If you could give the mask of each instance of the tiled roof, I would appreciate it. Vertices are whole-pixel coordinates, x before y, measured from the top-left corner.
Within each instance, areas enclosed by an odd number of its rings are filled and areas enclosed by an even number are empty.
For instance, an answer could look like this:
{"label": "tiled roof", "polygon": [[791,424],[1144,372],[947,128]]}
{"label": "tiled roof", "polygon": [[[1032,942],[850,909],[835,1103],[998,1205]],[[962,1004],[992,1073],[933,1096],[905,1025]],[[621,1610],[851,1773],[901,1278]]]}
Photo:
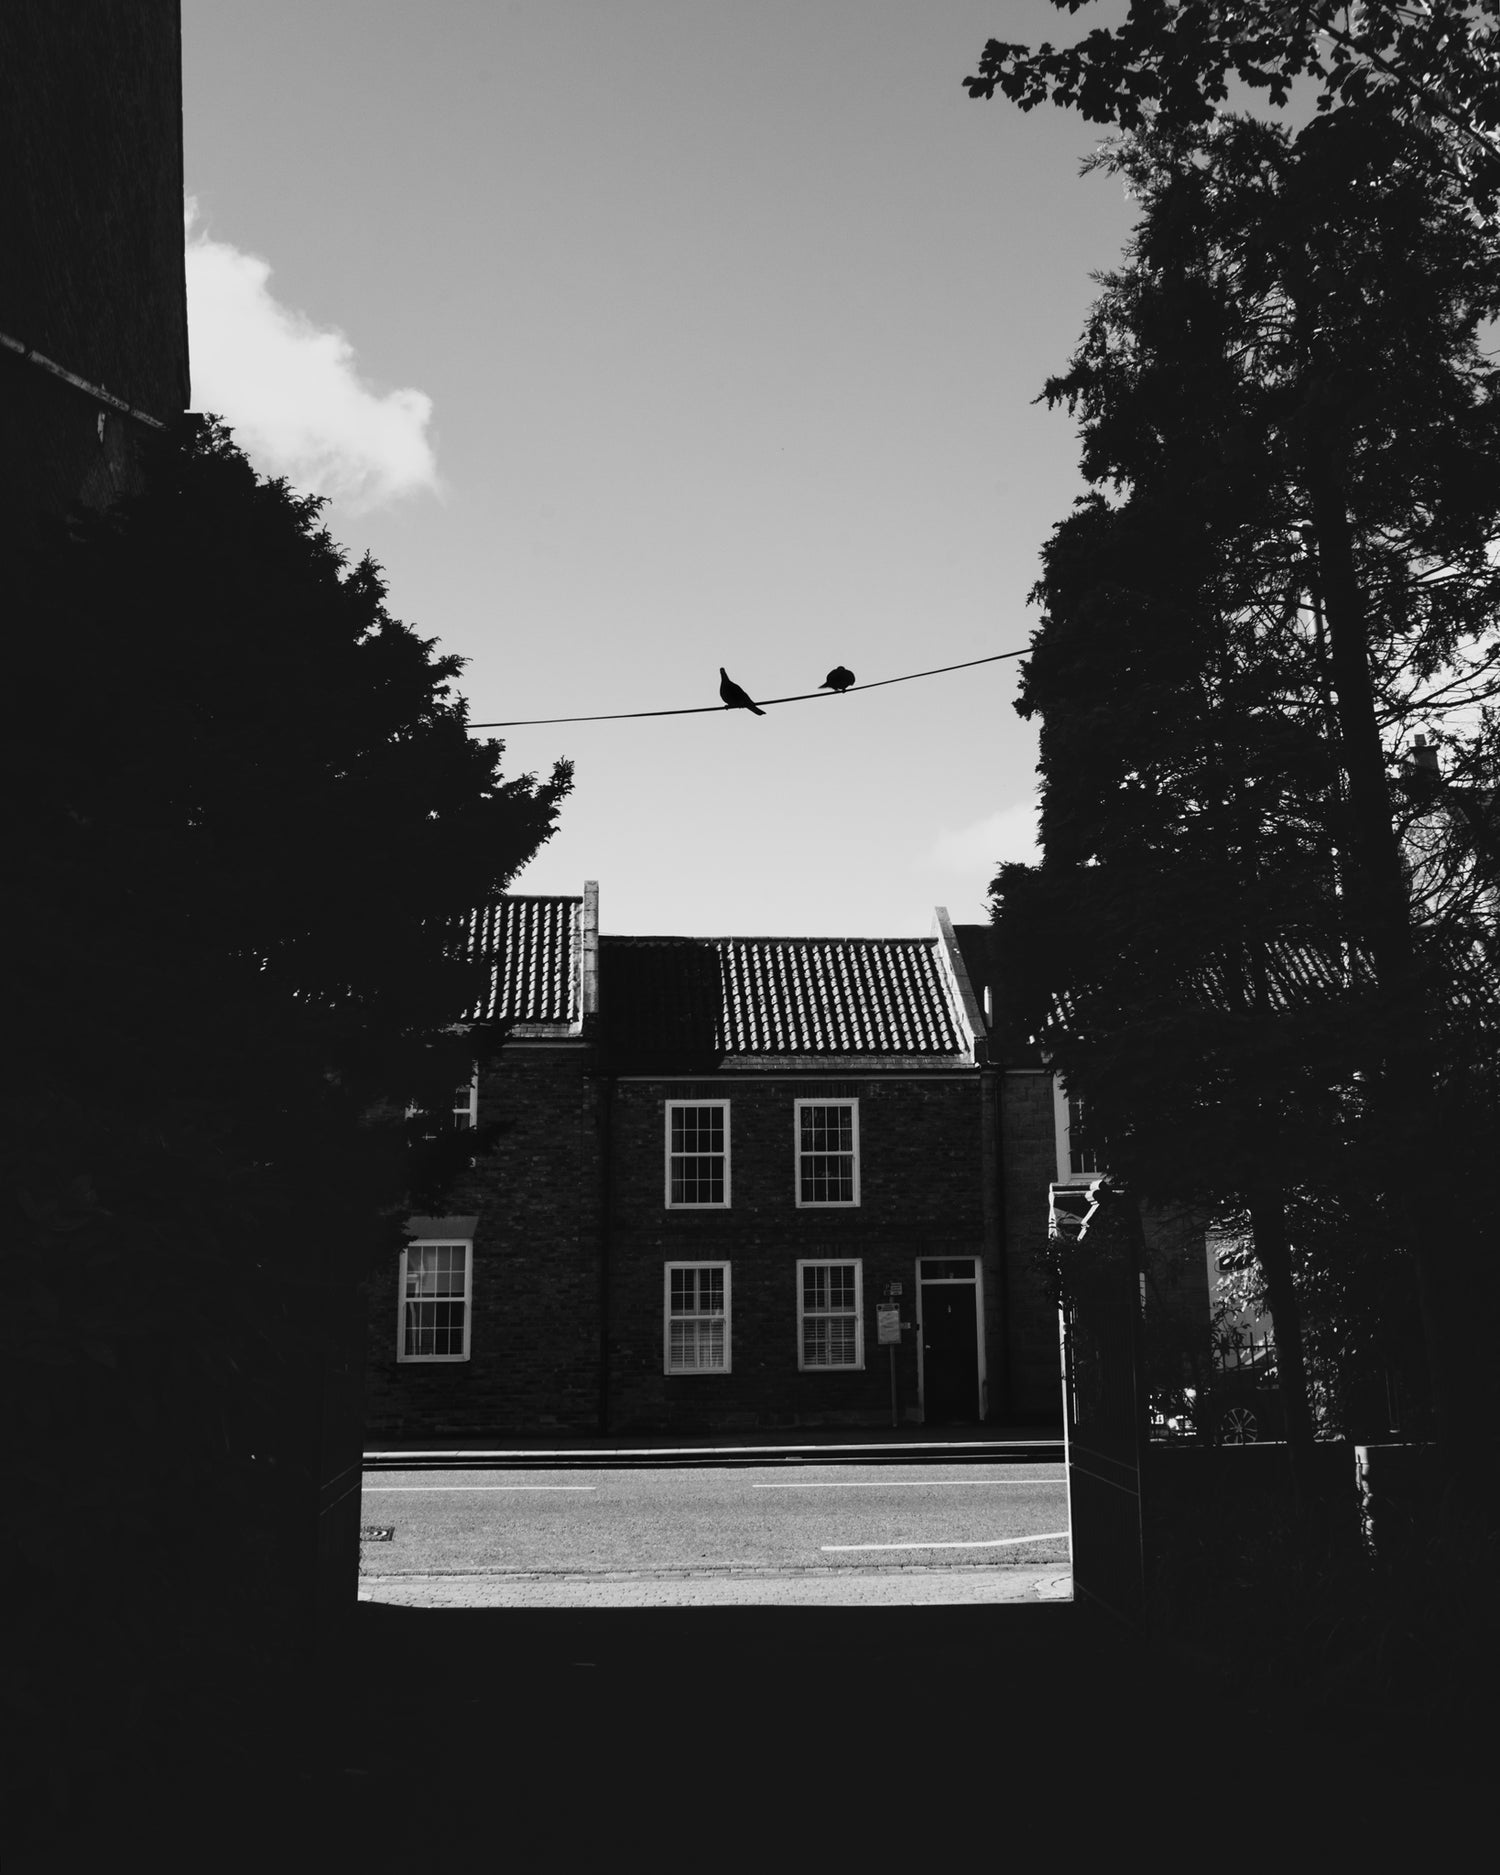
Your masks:
{"label": "tiled roof", "polygon": [[[1268,1012],[1278,1015],[1332,1006],[1369,993],[1374,981],[1369,962],[1360,952],[1340,945],[1278,938],[1262,944],[1255,956]],[[1251,1006],[1251,990],[1247,982],[1248,952],[1237,949],[1233,954],[1210,953],[1202,957],[1171,989],[1171,999],[1176,1009],[1206,1009],[1226,1014],[1247,1013]],[[1056,991],[1047,1028],[1067,1029],[1077,1021],[1078,1001],[1072,991]]]}
{"label": "tiled roof", "polygon": [[[1369,990],[1373,981],[1367,960],[1357,951],[1306,942],[1281,941],[1262,946],[1258,959],[1269,1006],[1279,1013],[1308,1007]],[[1230,962],[1211,958],[1190,982],[1199,1000],[1225,1010],[1242,1005],[1247,993],[1243,981],[1245,960],[1238,956]]]}
{"label": "tiled roof", "polygon": [[[1361,947],[1304,939],[1276,939],[1262,945],[1257,957],[1269,1012],[1276,1016],[1336,1008],[1389,1008],[1371,957]],[[1461,929],[1448,933],[1437,931],[1417,934],[1424,951],[1419,982],[1429,1008],[1441,1016],[1500,1027],[1500,972],[1492,948],[1475,933]],[[1242,956],[1210,956],[1180,982],[1178,1002],[1230,1014],[1247,1011],[1246,959]],[[1074,1019],[1074,1006],[1068,994],[1054,998],[1053,1023],[1064,1028]]]}
{"label": "tiled roof", "polygon": [[611,1046],[622,1055],[924,1056],[968,1059],[968,1044],[958,1025],[934,939],[718,939],[602,937],[601,942],[601,1014]]}
{"label": "tiled roof", "polygon": [[577,925],[581,900],[577,897],[506,896],[470,914],[466,935],[471,955],[485,959],[492,967],[486,1000],[473,1013],[473,1020],[571,1024],[578,1020],[580,1001]]}

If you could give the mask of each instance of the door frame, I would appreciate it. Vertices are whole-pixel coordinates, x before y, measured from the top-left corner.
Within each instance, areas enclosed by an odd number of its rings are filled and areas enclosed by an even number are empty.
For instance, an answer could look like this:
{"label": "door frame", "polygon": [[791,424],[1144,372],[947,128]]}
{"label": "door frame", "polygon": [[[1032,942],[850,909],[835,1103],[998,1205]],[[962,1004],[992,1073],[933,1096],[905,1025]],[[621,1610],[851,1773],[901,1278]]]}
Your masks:
{"label": "door frame", "polygon": [[[926,1424],[924,1324],[923,1315],[924,1283],[930,1280],[936,1285],[972,1287],[974,1295],[976,1336],[977,1388],[980,1424],[986,1423],[988,1414],[988,1397],[985,1322],[983,1290],[984,1276],[982,1258],[976,1254],[940,1255],[918,1255],[915,1261],[916,1283],[916,1313],[919,1423]],[[923,1278],[923,1263],[950,1263],[964,1261],[972,1262],[974,1278],[956,1277]]]}

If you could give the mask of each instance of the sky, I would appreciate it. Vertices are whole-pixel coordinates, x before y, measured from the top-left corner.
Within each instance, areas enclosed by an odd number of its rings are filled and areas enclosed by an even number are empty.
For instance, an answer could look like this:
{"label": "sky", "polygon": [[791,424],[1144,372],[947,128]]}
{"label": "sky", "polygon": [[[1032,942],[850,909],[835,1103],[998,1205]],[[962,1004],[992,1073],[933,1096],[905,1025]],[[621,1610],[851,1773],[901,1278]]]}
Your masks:
{"label": "sky", "polygon": [[[1038,616],[1027,602],[1043,541],[1080,491],[1073,422],[1034,400],[1069,358],[1102,271],[1117,263],[1132,218],[1119,181],[1077,173],[1100,133],[1070,113],[971,101],[961,87],[988,38],[1065,40],[1081,29],[1041,0],[262,0],[184,0],[184,138],[193,404],[223,416],[259,469],[329,498],[326,525],[353,558],[369,551],[385,570],[391,612],[468,662],[460,683],[475,723],[716,705],[720,665],[754,697],[810,692],[840,662],[864,683],[1023,648]],[[597,878],[606,933],[924,936],[940,903],[960,922],[983,920],[997,862],[1034,853],[1036,733],[1011,708],[1019,665],[1011,660],[769,710],[501,729],[507,775],[576,766],[557,832],[510,889],[561,894]]]}

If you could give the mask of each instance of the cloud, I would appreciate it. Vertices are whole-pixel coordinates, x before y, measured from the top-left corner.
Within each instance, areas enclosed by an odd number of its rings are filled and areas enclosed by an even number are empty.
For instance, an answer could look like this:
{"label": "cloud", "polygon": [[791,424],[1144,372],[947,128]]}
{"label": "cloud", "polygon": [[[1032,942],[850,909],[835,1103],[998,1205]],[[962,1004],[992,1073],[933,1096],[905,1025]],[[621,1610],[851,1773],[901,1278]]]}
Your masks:
{"label": "cloud", "polygon": [[947,872],[981,876],[986,884],[1002,862],[1038,863],[1040,856],[1036,841],[1036,802],[1027,800],[1002,809],[964,828],[941,831],[928,856],[928,865]]}
{"label": "cloud", "polygon": [[379,393],[360,377],[353,347],[342,331],[322,328],[272,295],[270,263],[207,235],[198,225],[197,204],[189,197],[185,205],[186,267],[194,407],[220,415],[262,474],[284,477],[299,489],[332,497],[358,513],[415,491],[438,489],[436,462],[427,431],[433,407],[429,396],[411,387]]}

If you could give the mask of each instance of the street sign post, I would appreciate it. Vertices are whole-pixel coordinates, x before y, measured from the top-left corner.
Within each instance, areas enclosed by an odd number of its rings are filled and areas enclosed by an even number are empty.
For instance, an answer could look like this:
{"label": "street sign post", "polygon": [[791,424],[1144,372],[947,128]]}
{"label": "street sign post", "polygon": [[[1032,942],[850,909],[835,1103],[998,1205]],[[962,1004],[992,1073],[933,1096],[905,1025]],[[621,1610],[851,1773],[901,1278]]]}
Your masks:
{"label": "street sign post", "polygon": [[902,1325],[898,1298],[902,1292],[902,1286],[898,1281],[886,1284],[885,1299],[877,1305],[877,1344],[887,1346],[889,1353],[892,1428],[896,1428],[899,1423],[895,1351],[901,1340]]}

